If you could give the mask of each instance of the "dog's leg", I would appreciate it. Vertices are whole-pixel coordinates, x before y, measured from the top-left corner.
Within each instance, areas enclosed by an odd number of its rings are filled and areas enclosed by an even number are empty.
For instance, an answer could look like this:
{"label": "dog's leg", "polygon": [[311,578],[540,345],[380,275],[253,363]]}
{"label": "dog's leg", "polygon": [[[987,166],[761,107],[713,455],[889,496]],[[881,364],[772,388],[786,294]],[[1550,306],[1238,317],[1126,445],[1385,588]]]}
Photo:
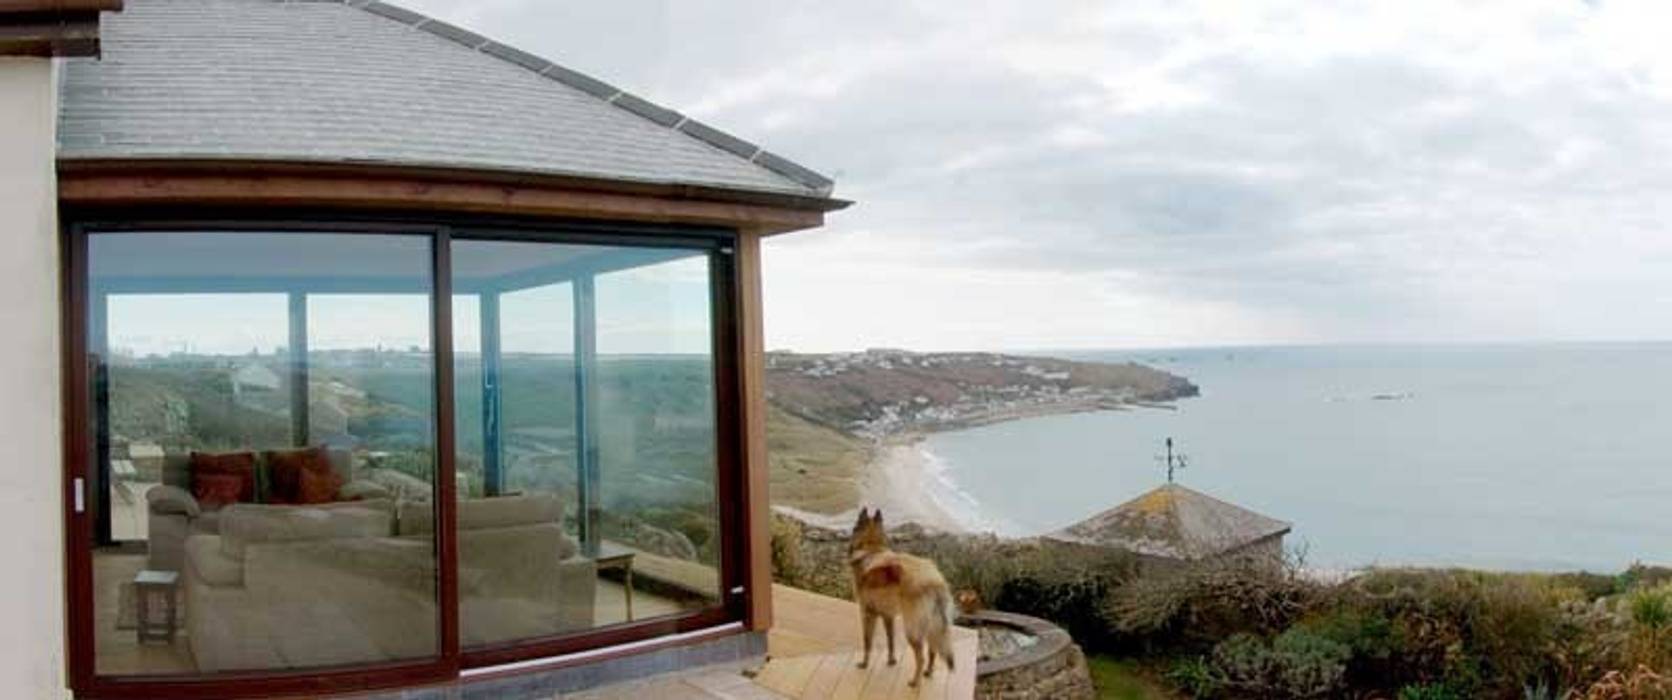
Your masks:
{"label": "dog's leg", "polygon": [[916,687],[919,682],[919,678],[926,675],[924,672],[924,667],[923,644],[922,640],[914,638],[908,635],[907,642],[910,647],[914,657],[914,667],[911,678],[908,682],[908,687]]}
{"label": "dog's leg", "polygon": [[936,653],[934,644],[923,644],[926,648],[926,661],[921,675],[925,678],[932,677],[936,661]]}
{"label": "dog's leg", "polygon": [[871,611],[862,608],[863,651],[863,655],[858,664],[859,668],[863,669],[867,667],[871,651],[873,638],[878,615]]}
{"label": "dog's leg", "polygon": [[883,616],[884,627],[887,635],[888,651],[888,657],[887,662],[889,666],[893,666],[897,664],[897,659],[895,649],[895,620],[892,615]]}

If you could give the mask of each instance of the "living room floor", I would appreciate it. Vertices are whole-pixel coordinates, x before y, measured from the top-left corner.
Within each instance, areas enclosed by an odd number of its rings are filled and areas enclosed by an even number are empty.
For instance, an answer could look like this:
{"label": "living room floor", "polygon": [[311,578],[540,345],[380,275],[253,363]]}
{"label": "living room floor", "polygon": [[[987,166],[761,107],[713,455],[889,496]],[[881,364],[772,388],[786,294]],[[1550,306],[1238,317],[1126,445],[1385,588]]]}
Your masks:
{"label": "living room floor", "polygon": [[[122,586],[130,584],[144,567],[146,556],[129,548],[95,550],[94,559],[96,650],[98,673],[102,675],[143,675],[192,673],[196,669],[191,657],[184,627],[177,630],[175,641],[170,644],[151,642],[140,644],[134,629],[119,629],[118,625],[122,612]],[[595,626],[615,624],[626,620],[626,591],[620,583],[600,577],[595,588]],[[677,600],[655,595],[638,586],[633,594],[634,618],[646,619],[679,612],[684,609]]]}

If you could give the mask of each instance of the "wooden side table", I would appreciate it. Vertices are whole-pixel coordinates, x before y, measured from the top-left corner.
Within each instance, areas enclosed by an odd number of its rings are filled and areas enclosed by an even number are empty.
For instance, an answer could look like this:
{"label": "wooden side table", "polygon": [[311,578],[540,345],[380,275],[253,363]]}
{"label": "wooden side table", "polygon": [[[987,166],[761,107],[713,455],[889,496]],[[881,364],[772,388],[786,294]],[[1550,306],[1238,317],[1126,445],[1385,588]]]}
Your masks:
{"label": "wooden side table", "polygon": [[633,621],[633,597],[634,593],[633,570],[633,561],[636,551],[610,542],[600,542],[598,554],[595,559],[595,564],[598,570],[620,569],[623,573],[625,592],[625,612],[627,621]]}
{"label": "wooden side table", "polygon": [[[136,629],[138,642],[160,641],[172,644],[176,635],[178,573],[170,571],[141,570],[134,579],[136,611]],[[162,610],[165,614],[162,620],[158,620],[152,607],[152,597],[163,597]]]}

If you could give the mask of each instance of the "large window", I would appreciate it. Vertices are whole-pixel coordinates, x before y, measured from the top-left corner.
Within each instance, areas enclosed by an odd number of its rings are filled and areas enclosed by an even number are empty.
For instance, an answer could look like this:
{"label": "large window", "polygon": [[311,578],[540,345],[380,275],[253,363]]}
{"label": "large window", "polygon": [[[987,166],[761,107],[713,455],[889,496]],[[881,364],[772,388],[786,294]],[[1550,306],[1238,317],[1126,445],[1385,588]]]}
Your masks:
{"label": "large window", "polygon": [[446,669],[580,649],[736,619],[740,605],[726,605],[732,552],[725,536],[737,498],[721,408],[728,401],[726,348],[724,235],[636,236],[623,245],[595,232],[499,234],[362,226],[349,231],[91,229],[71,237],[83,288],[73,311],[83,330],[86,371],[73,377],[86,394],[85,451],[70,467],[90,496],[80,517],[90,609],[79,629],[90,629],[92,675],[97,682],[163,683],[229,674],[294,680],[366,668]]}

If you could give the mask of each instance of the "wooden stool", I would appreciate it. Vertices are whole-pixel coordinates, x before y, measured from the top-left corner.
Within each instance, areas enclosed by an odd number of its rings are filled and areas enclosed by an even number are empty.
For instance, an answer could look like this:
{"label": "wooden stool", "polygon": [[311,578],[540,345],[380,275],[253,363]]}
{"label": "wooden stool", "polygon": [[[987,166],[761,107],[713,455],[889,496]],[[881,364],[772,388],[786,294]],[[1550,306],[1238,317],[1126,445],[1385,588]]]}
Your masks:
{"label": "wooden stool", "polygon": [[[172,644],[176,633],[178,572],[143,570],[138,573],[134,581],[136,612],[136,629],[138,642],[160,641]],[[151,602],[152,596],[161,596],[164,600],[161,609],[167,613],[162,620],[156,620]]]}

